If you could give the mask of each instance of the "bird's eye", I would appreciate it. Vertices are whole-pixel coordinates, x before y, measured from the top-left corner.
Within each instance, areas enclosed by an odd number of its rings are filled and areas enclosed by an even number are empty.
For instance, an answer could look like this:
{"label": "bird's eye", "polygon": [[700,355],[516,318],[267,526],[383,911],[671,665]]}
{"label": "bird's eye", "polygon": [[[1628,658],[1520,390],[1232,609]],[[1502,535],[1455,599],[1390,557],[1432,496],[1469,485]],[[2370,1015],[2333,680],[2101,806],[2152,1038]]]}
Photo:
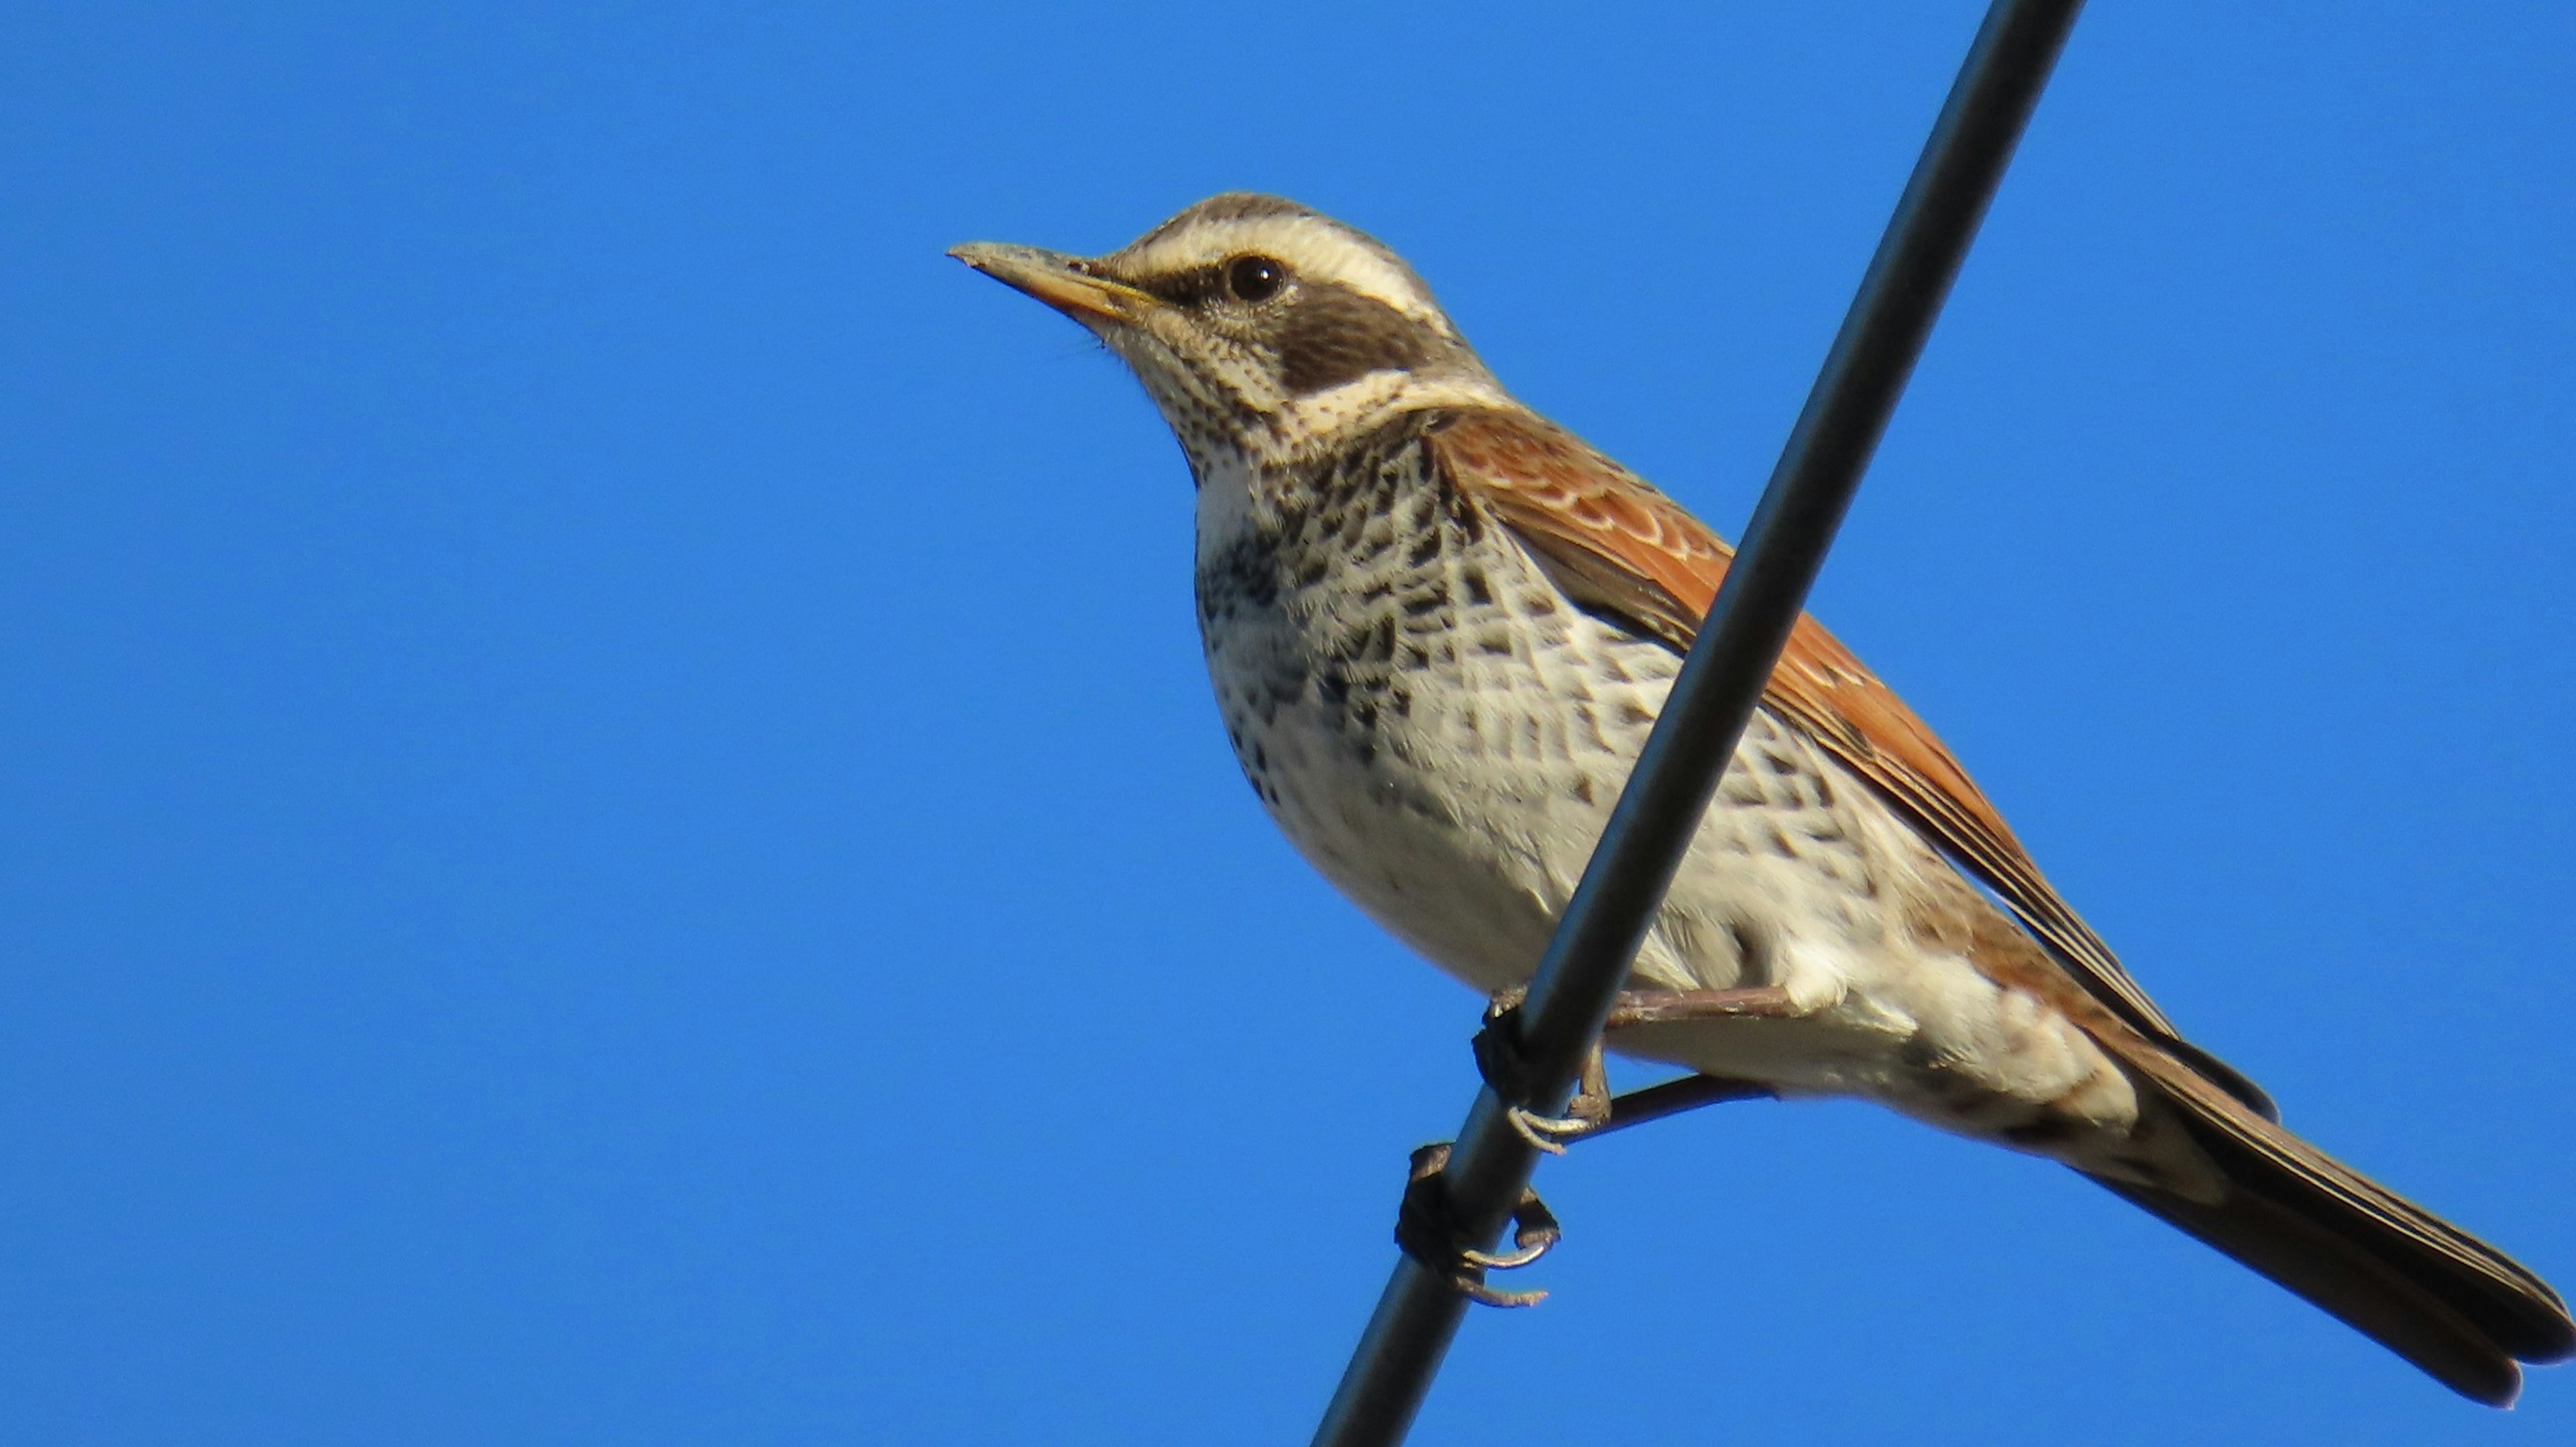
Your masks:
{"label": "bird's eye", "polygon": [[1233,296],[1244,302],[1255,303],[1268,299],[1279,291],[1286,278],[1285,268],[1276,260],[1260,256],[1244,256],[1233,261],[1227,270],[1227,285]]}

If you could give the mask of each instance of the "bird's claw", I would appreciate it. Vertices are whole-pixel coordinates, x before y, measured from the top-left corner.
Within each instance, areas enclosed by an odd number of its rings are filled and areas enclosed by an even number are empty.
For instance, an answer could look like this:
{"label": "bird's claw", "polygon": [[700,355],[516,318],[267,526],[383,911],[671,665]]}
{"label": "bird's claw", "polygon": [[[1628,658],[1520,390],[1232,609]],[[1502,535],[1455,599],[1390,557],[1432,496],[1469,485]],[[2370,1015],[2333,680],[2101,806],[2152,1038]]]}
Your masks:
{"label": "bird's claw", "polygon": [[1508,1252],[1488,1252],[1466,1245],[1448,1206],[1442,1175],[1451,1152],[1448,1143],[1423,1146],[1413,1153],[1394,1238],[1403,1251],[1473,1301],[1496,1307],[1534,1306],[1548,1294],[1543,1290],[1504,1291],[1485,1284],[1484,1271],[1516,1269],[1537,1261],[1562,1238],[1558,1221],[1534,1192],[1526,1189],[1512,1213],[1514,1249]]}
{"label": "bird's claw", "polygon": [[1543,1115],[1518,1104],[1506,1107],[1506,1119],[1516,1133],[1538,1150],[1553,1155],[1564,1155],[1566,1142],[1577,1139],[1598,1129],[1598,1123],[1575,1114],[1559,1117]]}

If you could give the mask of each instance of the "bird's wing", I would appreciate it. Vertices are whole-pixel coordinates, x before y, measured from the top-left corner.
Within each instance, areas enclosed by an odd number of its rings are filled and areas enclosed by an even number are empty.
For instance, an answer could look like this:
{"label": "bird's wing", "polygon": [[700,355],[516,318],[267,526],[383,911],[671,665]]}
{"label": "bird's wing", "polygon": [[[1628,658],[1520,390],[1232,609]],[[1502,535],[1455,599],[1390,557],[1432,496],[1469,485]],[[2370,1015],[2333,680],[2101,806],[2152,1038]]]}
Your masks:
{"label": "bird's wing", "polygon": [[[1686,652],[1731,560],[1733,551],[1679,505],[1563,430],[1527,414],[1464,410],[1449,416],[1425,437],[1447,477],[1512,532],[1576,605]],[[1802,614],[1765,692],[1765,704],[1800,727],[1998,895],[2092,995],[2160,1043],[2182,1044],[2174,1027],[2107,947],[2047,882],[1999,814],[1933,732],[1824,628]],[[2232,1092],[2243,1081],[2230,1069],[2208,1061]],[[2247,1083],[2258,1110],[2269,1104]]]}

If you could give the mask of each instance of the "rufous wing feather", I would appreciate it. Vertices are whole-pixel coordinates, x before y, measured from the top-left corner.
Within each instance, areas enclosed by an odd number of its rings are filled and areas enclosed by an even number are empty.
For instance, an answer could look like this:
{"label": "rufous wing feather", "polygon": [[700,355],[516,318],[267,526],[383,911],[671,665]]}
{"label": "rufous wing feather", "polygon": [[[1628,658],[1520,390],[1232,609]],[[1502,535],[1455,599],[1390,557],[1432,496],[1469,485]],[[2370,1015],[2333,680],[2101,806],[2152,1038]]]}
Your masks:
{"label": "rufous wing feather", "polygon": [[[1574,603],[1686,652],[1730,564],[1733,551],[1679,505],[1563,430],[1525,413],[1464,410],[1430,433],[1430,445],[1452,481],[1513,533]],[[2258,1111],[2271,1114],[2270,1101],[2240,1075],[2190,1046],[2101,941],[2045,880],[2000,815],[1936,735],[1844,646],[1812,618],[1801,616],[1766,691],[1765,703],[1811,735],[1836,760],[1874,788],[1995,893],[2054,953],[2091,994],[2148,1035],[2179,1049]]]}

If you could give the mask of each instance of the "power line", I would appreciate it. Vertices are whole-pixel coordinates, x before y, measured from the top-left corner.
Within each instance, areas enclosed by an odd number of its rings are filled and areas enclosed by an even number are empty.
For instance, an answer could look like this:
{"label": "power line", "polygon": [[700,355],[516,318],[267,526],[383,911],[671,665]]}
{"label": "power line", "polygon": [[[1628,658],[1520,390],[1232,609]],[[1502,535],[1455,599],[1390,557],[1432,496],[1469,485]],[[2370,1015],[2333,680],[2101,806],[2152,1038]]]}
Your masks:
{"label": "power line", "polygon": [[[1534,1109],[1560,1113],[1770,674],[2076,17],[2081,0],[1996,0],[1989,9],[1700,631],[1535,976],[1519,1019]],[[1401,1257],[1313,1439],[1317,1447],[1390,1447],[1404,1439],[1463,1317],[1467,1301],[1441,1274]],[[1529,1182],[1539,1153],[1506,1121],[1506,1102],[1481,1088],[1449,1157],[1444,1178],[1449,1209],[1467,1239],[1494,1243]]]}

